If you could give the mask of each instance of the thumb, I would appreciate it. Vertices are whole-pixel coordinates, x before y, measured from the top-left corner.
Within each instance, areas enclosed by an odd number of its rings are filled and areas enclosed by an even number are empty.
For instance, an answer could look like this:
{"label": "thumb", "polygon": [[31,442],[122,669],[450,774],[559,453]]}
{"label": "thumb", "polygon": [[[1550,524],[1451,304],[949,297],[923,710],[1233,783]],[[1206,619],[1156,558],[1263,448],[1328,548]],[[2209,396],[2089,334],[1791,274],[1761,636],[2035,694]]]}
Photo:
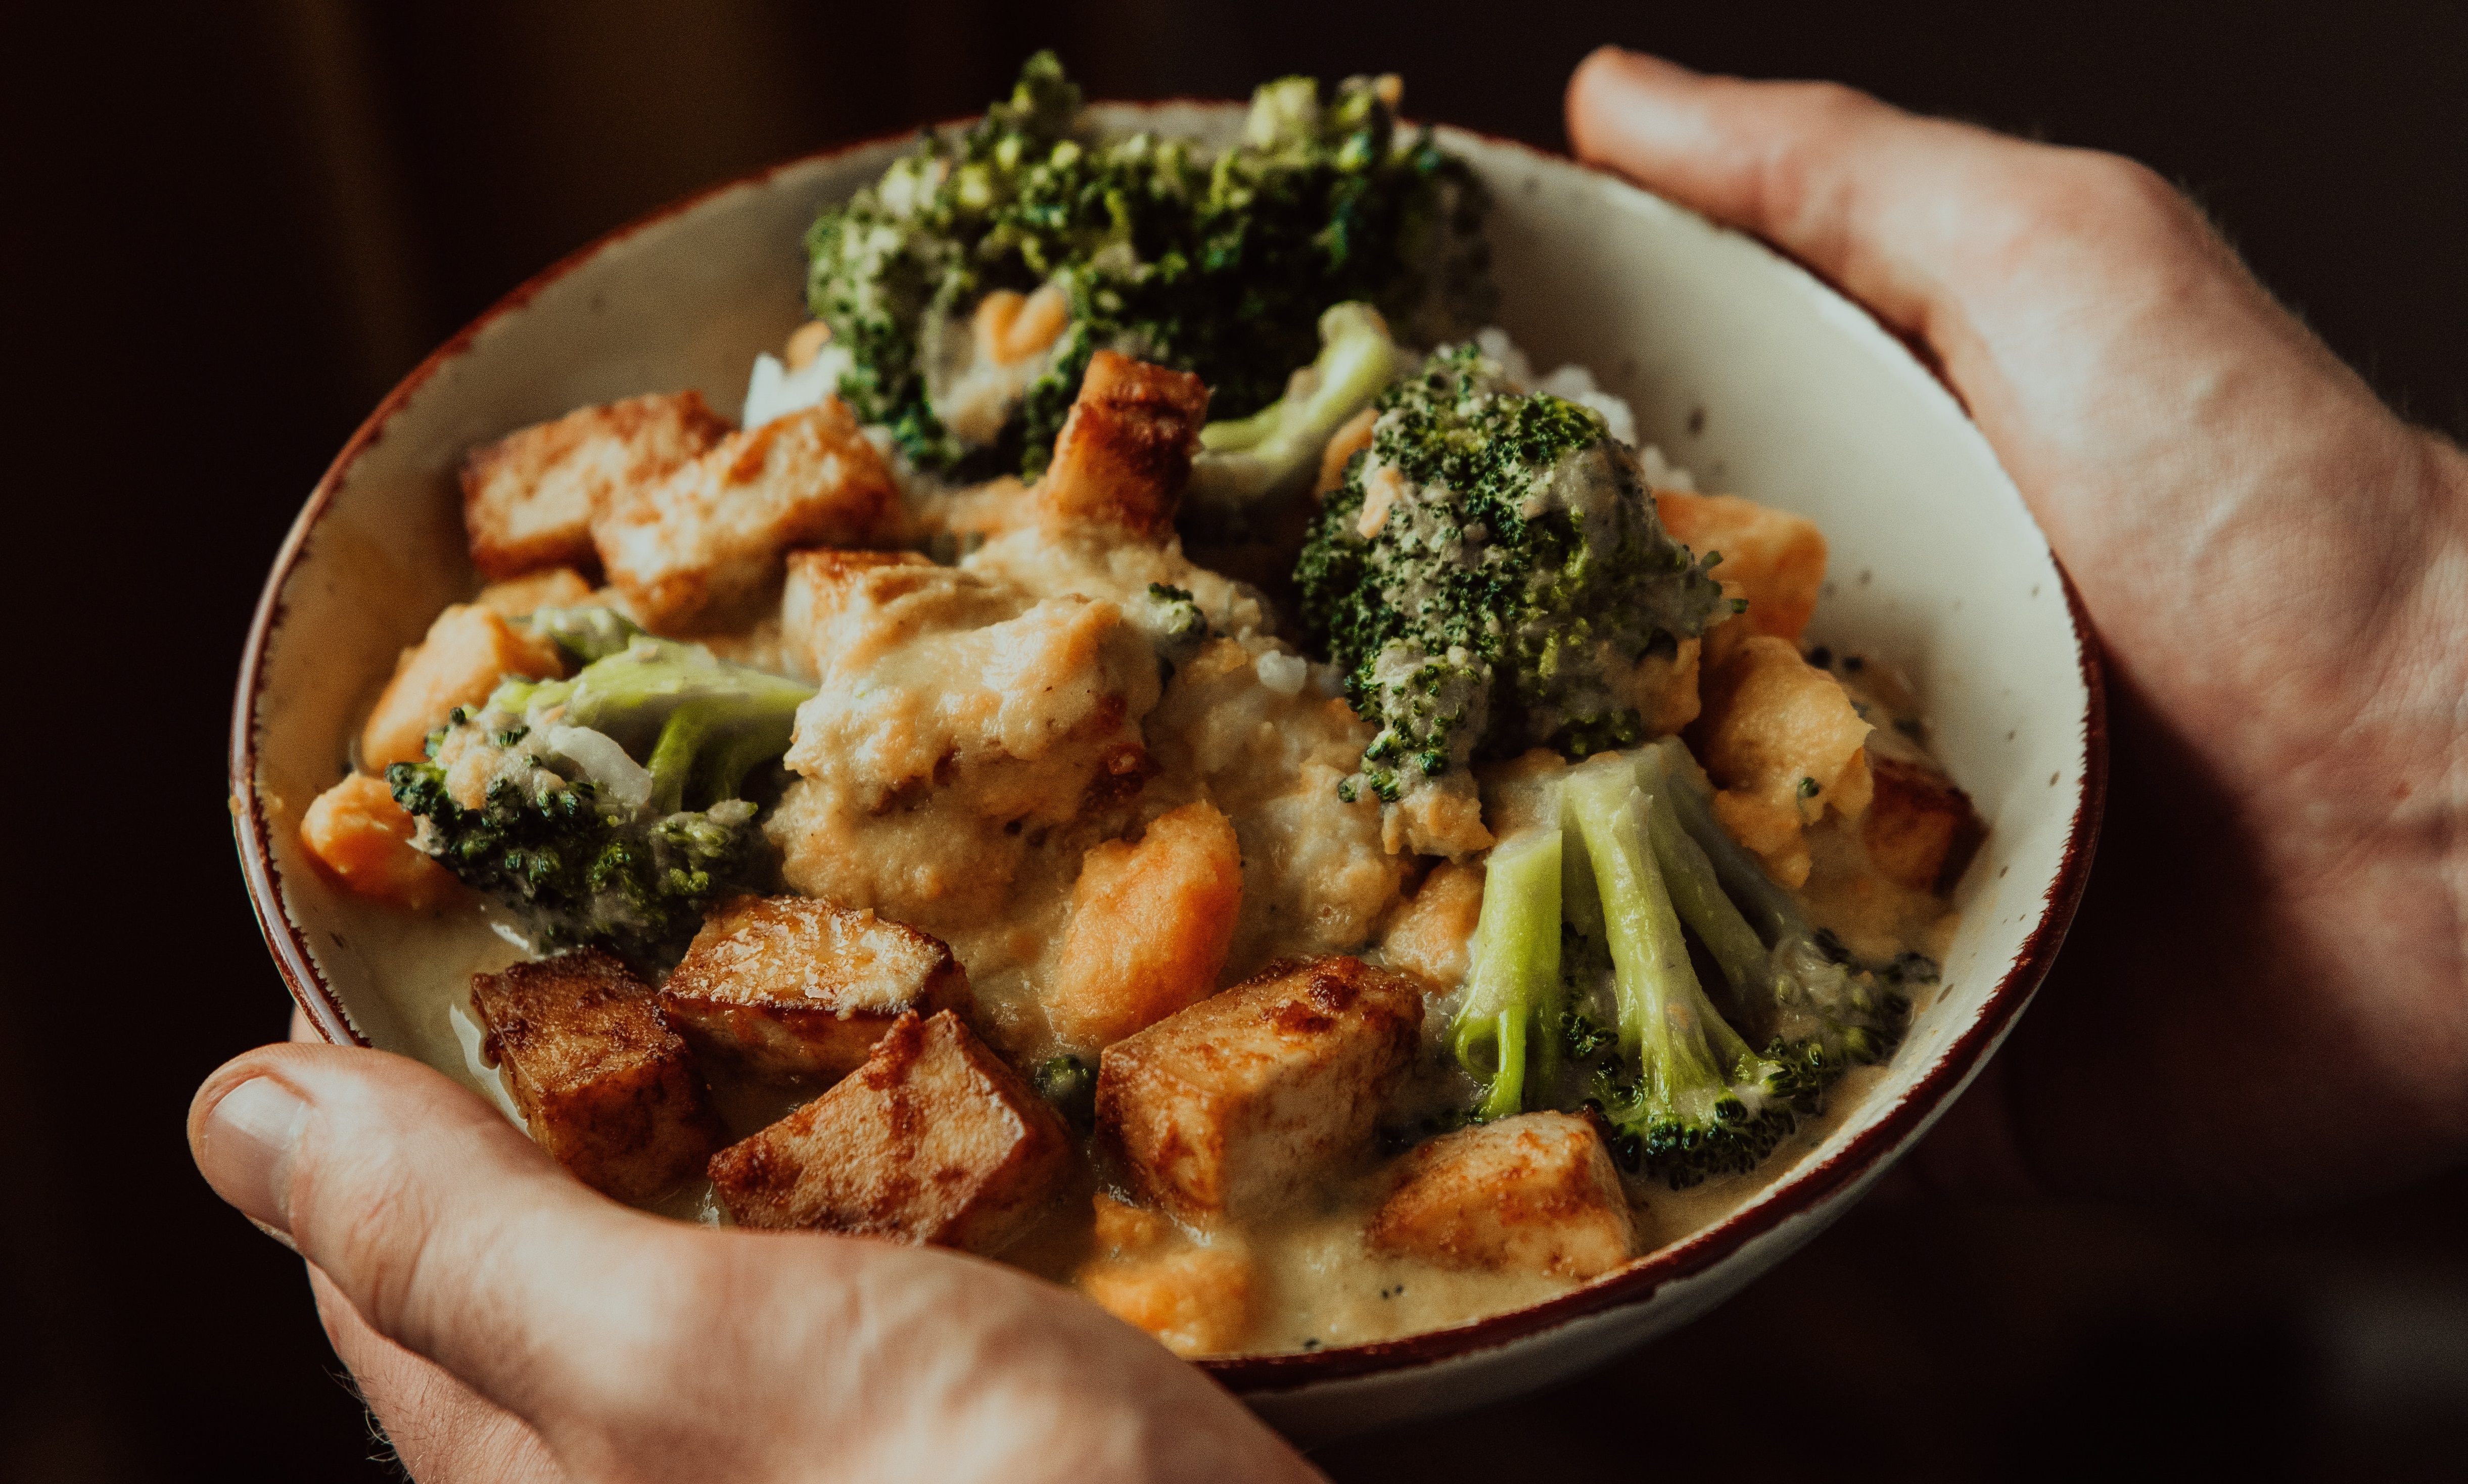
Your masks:
{"label": "thumb", "polygon": [[664,1242],[657,1221],[602,1199],[572,1179],[488,1104],[442,1075],[406,1058],[363,1049],[292,1044],[252,1050],[210,1075],[193,1102],[188,1131],[194,1157],[217,1193],[258,1223],[286,1238],[325,1275],[376,1332],[456,1374],[491,1401],[528,1418],[586,1383],[579,1352],[607,1354],[589,1339],[608,1328],[574,1275],[623,1283],[629,1272],[653,1269]]}

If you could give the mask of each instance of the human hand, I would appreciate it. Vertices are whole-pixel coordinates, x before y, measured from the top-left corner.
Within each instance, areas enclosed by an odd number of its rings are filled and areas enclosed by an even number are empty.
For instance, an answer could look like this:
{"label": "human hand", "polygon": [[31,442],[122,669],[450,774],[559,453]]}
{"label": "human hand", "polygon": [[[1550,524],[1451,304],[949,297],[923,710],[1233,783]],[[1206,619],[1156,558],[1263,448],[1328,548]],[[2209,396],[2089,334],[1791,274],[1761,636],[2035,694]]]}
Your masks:
{"label": "human hand", "polygon": [[2015,478],[2090,610],[2106,652],[2112,702],[2112,790],[2098,863],[2068,947],[2032,1014],[1925,1156],[1940,1176],[2066,1193],[2229,1202],[2302,1201],[2398,1182],[2460,1160],[2468,1146],[2468,458],[2443,439],[2405,424],[2257,284],[2191,205],[2150,171],[2114,156],[2032,145],[1954,123],[1915,118],[1840,86],[1706,78],[1652,58],[1605,48],[1579,67],[1566,101],[1575,150],[1705,215],[1766,238],[1840,285],[1934,358]]}
{"label": "human hand", "polygon": [[627,1210],[575,1182],[491,1107],[429,1068],[384,1052],[300,1044],[253,1050],[213,1073],[193,1102],[189,1138],[199,1166],[218,1194],[305,1255],[329,1334],[414,1476],[424,1481],[772,1479],[1312,1479],[1318,1475],[1234,1399],[1152,1340],[1065,1290],[987,1261],[861,1239],[701,1228]]}

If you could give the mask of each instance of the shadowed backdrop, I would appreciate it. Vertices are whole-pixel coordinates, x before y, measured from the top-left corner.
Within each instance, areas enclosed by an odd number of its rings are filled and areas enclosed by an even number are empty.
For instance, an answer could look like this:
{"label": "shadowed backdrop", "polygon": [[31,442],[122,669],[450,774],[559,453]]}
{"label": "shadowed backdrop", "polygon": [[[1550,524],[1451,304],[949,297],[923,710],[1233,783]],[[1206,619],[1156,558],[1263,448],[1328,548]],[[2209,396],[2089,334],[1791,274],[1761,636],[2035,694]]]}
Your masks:
{"label": "shadowed backdrop", "polygon": [[[0,1478],[148,1480],[243,1469],[262,1481],[387,1476],[316,1324],[297,1262],[215,1201],[188,1162],[179,1122],[195,1083],[225,1056],[281,1034],[287,1008],[241,894],[223,810],[222,750],[239,648],[266,566],[308,489],[362,415],[422,354],[528,275],[618,223],[705,184],[812,149],[978,109],[1035,48],[1053,45],[1093,97],[1234,96],[1279,73],[1402,72],[1408,112],[1562,148],[1559,90],[1574,61],[1604,39],[1745,75],[1840,78],[1907,106],[2145,159],[2203,201],[2273,287],[2410,416],[2468,433],[2468,11],[2432,3],[1777,6],[1010,3],[430,5],[239,0],[14,17],[7,86],[16,566],[33,577],[16,622],[45,628],[22,691],[57,699],[18,723],[18,937],[0,1033],[0,1179],[10,1193],[6,1315],[23,1361],[0,1420]],[[1559,1391],[1325,1452],[1340,1480],[1623,1476],[1698,1467],[1827,1466],[1851,1476],[2039,1478],[2135,1467],[2292,1478],[2450,1464],[2468,1410],[2468,1180],[2457,1176],[2344,1209],[2240,1221],[2072,1206],[1869,1205],[1715,1315],[1650,1351]]]}

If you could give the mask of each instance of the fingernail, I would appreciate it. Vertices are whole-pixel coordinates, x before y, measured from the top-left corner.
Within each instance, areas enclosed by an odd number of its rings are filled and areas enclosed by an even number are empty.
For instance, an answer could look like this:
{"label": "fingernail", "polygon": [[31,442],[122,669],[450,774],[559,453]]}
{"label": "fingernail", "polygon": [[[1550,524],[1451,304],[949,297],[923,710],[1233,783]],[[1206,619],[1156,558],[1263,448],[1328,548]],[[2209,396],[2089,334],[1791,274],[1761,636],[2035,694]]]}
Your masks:
{"label": "fingernail", "polygon": [[224,1095],[209,1115],[202,1141],[203,1164],[218,1194],[254,1221],[287,1236],[289,1229],[288,1200],[289,1164],[309,1116],[309,1106],[279,1082],[262,1076],[243,1083]]}

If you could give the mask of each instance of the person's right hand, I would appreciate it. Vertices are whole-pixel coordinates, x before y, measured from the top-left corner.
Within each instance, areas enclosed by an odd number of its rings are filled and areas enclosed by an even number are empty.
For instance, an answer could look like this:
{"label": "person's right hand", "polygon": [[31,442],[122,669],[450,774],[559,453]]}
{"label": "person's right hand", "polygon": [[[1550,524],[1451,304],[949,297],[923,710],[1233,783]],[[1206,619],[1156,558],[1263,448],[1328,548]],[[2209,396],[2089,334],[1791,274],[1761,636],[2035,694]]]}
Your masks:
{"label": "person's right hand", "polygon": [[1932,354],[2014,477],[2077,587],[2106,650],[2114,739],[2112,794],[2092,885],[2055,974],[1991,1073],[1929,1153],[1938,1168],[2060,1192],[2235,1202],[2319,1199],[2420,1176],[2468,1156],[2468,456],[2400,420],[2254,281],[2194,208],[2151,171],[2114,156],[2032,145],[1955,124],[1913,117],[1840,86],[1706,78],[1649,57],[1605,49],[1581,66],[1568,90],[1568,128],[1580,155],[1783,247]]}
{"label": "person's right hand", "polygon": [[481,1099],[410,1059],[364,1049],[295,1044],[247,1052],[208,1078],[193,1104],[189,1135],[200,1168],[218,1194],[307,1257],[330,1333],[414,1475],[425,1481],[933,1479],[1087,1484],[1094,1480],[1305,1480],[1318,1477],[1283,1441],[1201,1372],[1070,1291],[988,1261],[862,1238],[706,1228],[630,1211],[583,1187]]}

